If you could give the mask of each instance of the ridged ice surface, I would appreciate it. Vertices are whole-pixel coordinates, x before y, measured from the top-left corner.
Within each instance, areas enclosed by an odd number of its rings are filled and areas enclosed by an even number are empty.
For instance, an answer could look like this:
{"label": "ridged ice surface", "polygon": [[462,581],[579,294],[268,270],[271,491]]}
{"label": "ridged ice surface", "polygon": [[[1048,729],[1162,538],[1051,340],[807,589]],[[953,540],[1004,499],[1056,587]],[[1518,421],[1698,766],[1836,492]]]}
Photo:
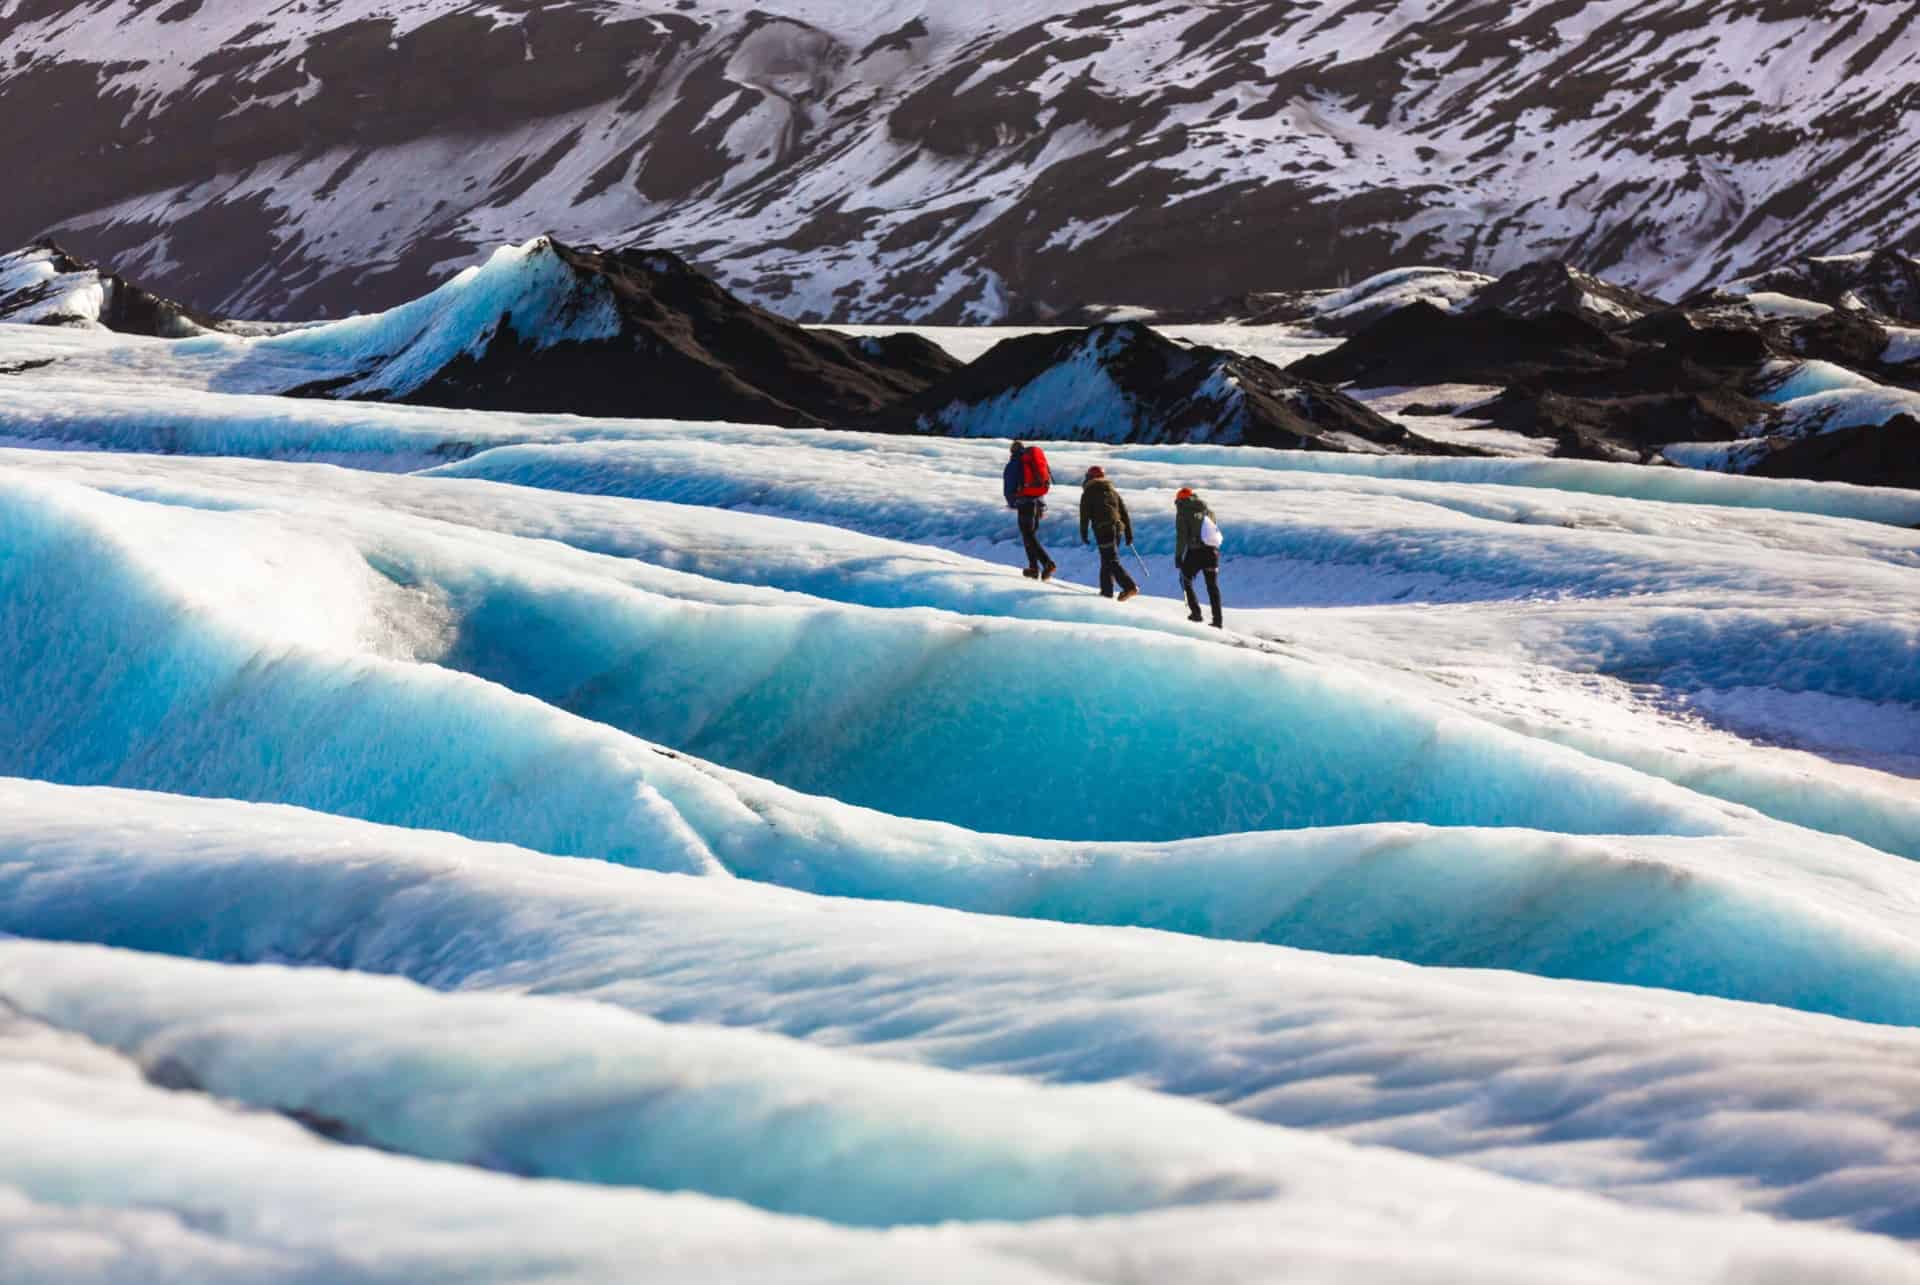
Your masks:
{"label": "ridged ice surface", "polygon": [[[1132,507],[1147,592],[1126,605],[1096,597],[1064,484],[1043,527],[1062,574],[1029,583],[998,487],[1004,443],[288,401],[256,390],[345,351],[401,353],[425,334],[385,318],[255,342],[218,335],[176,343],[0,326],[0,357],[54,364],[1,379],[0,547],[0,1280],[1913,1281],[1920,1263],[1920,507],[1911,493],[1561,461],[1361,460],[1215,448],[1058,444],[1058,478],[1103,463]],[[1171,574],[1173,491],[1199,488],[1225,529],[1226,630],[1189,624]]]}

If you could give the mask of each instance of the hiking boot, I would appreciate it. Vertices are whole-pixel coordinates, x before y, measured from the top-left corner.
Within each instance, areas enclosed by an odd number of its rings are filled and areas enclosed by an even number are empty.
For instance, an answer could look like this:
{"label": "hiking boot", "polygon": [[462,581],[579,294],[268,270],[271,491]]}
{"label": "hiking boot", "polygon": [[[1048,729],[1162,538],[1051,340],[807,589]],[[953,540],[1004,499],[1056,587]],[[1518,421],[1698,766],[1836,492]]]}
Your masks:
{"label": "hiking boot", "polygon": [[1040,578],[1039,572],[1037,567],[1029,566],[1022,570],[1022,574],[1025,578],[1032,579],[1036,579]]}
{"label": "hiking boot", "polygon": [[1110,592],[1103,592],[1100,596],[1104,599],[1112,599],[1114,595]]}
{"label": "hiking boot", "polygon": [[1203,620],[1203,616],[1199,612],[1194,612],[1189,615],[1188,619],[1192,622],[1198,623]]}
{"label": "hiking boot", "polygon": [[1130,587],[1119,592],[1117,600],[1120,602],[1125,602],[1137,595],[1139,591],[1137,587]]}
{"label": "hiking boot", "polygon": [[1215,619],[1211,621],[1211,626],[1217,629],[1223,629],[1223,622],[1219,619]]}
{"label": "hiking boot", "polygon": [[1048,563],[1040,570],[1039,579],[1043,581],[1050,580],[1056,569],[1056,564],[1052,563]]}

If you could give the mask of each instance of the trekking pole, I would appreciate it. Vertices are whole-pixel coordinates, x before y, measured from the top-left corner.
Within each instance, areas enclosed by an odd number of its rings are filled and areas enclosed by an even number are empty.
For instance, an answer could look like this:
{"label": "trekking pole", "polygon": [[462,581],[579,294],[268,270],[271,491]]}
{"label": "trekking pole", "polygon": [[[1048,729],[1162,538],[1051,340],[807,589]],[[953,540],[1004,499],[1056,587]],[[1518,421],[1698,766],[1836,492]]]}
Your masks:
{"label": "trekking pole", "polygon": [[1150,578],[1144,559],[1138,554],[1137,549],[1130,541],[1127,547],[1133,553],[1140,568],[1142,580],[1142,583],[1146,583]]}

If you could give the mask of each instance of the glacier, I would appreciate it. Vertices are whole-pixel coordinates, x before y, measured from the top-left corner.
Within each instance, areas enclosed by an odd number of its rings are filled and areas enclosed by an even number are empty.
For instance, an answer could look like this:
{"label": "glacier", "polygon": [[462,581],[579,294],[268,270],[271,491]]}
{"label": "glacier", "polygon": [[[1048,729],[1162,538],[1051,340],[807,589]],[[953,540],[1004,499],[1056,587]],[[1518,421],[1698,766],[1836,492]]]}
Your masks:
{"label": "glacier", "polygon": [[[1637,1203],[1704,1209],[1799,1208],[1897,1234],[1913,1234],[1920,1209],[1903,1177],[1920,1144],[1908,1107],[1917,1066],[1913,1031],[1637,988],[1543,981],[1507,971],[1417,969],[1389,961],[979,915],[641,871],[265,805],[0,781],[8,807],[0,898],[13,926],[36,919],[47,936],[119,948],[75,956],[70,975],[48,965],[70,947],[0,944],[0,975],[15,1007],[246,1103],[323,1114],[357,1130],[413,1130],[439,1148],[473,1154],[472,1130],[490,1130],[486,1147],[545,1148],[543,1165],[608,1163],[589,1145],[556,1134],[568,1098],[612,1114],[656,1109],[655,1071],[631,1058],[569,1057],[564,1075],[594,1077],[602,1091],[565,1093],[543,1082],[563,1068],[483,1082],[468,1022],[527,1057],[546,1058],[553,1043],[666,1038],[682,1022],[696,1051],[720,1027],[760,1031],[880,1059],[1066,1084],[1122,1082],[1222,1105],[1237,1116],[1450,1158],[1505,1174],[1614,1191]],[[666,1029],[565,1010],[565,1033],[537,1006],[448,1006],[416,1022],[365,1022],[368,1008],[436,1007],[424,993],[300,975],[280,986],[245,976],[241,962],[295,963],[394,975],[452,994],[586,999],[672,1024]],[[801,1069],[834,1061],[744,1040],[730,1076],[750,1102],[810,1101]],[[466,1080],[464,1097],[386,1098],[373,1090],[380,1058],[409,1061],[408,1075]],[[169,971],[125,950],[225,962]],[[765,1053],[774,1058],[757,1091],[739,1081]],[[807,1157],[766,1154],[762,1180]],[[315,999],[290,1008],[289,986]],[[530,1105],[553,1094],[552,1115]]]}
{"label": "glacier", "polygon": [[[506,254],[409,312],[286,331],[157,340],[81,328],[2,326],[0,393],[0,1084],[11,1122],[0,1160],[0,1280],[1228,1280],[1920,1280],[1920,505],[1913,492],[1558,460],[1341,457],[1199,445],[1050,445],[1059,478],[1101,463],[1132,505],[1147,592],[1127,605],[1100,600],[1063,485],[1044,528],[1062,575],[1031,584],[998,485],[1005,442],[345,403],[274,393],[345,365],[388,383],[508,310],[536,337],[596,323]],[[1190,625],[1171,573],[1173,491],[1197,487],[1227,528],[1227,630]],[[1786,401],[1851,395],[1806,364]]]}
{"label": "glacier", "polygon": [[[1292,1199],[1220,1204],[1127,1217],[965,1224],[879,1233],[769,1213],[712,1198],[521,1178],[320,1141],[291,1123],[152,1084],[113,1051],[37,1024],[12,1022],[0,1030],[8,1098],[26,1109],[0,1167],[0,1244],[14,1279],[202,1281],[502,1281],[680,1277],[691,1263],[710,1281],[994,1280],[1027,1283],[1136,1280],[1139,1269],[1237,1279],[1277,1251],[1311,1264],[1316,1279],[1526,1280],[1549,1276],[1604,1282],[1688,1280],[1700,1264],[1717,1273],[1820,1271],[1835,1282],[1886,1280],[1904,1267],[1904,1250],[1824,1229],[1756,1226],[1748,1219],[1642,1211],[1304,1134],[1288,1138],[1294,1169],[1317,1180]],[[1407,1201],[1452,1192],[1473,1211],[1415,1246],[1395,1244]],[[1217,1239],[1244,1211],[1257,1219],[1258,1237]]]}

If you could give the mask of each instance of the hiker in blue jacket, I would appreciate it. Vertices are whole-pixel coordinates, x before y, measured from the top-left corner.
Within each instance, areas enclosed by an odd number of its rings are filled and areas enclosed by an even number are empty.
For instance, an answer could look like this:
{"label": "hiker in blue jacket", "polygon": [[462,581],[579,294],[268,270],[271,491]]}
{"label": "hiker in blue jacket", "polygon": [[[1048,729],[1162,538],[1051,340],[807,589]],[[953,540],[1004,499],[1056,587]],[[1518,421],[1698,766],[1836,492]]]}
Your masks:
{"label": "hiker in blue jacket", "polygon": [[1050,472],[1044,452],[1039,447],[1030,447],[1016,440],[1011,445],[1009,460],[1003,472],[1003,491],[1008,507],[1015,509],[1028,563],[1023,573],[1027,578],[1049,580],[1056,570],[1056,565],[1039,542],[1037,532],[1039,521],[1046,511],[1043,499],[1050,488]]}

